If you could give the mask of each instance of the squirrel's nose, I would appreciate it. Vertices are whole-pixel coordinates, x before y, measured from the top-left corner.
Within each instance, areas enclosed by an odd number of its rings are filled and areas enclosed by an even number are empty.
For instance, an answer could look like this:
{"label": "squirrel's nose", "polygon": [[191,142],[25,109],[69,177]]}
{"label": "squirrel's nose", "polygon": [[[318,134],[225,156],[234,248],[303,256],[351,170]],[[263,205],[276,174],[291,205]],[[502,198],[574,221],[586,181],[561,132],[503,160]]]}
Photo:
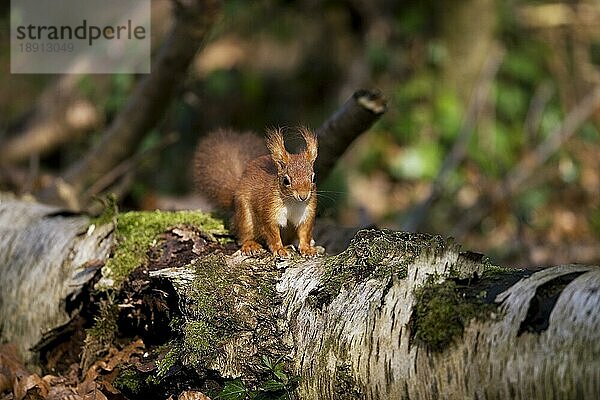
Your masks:
{"label": "squirrel's nose", "polygon": [[302,194],[298,194],[298,197],[300,201],[306,201],[308,200],[310,196],[310,192],[308,192],[303,196]]}

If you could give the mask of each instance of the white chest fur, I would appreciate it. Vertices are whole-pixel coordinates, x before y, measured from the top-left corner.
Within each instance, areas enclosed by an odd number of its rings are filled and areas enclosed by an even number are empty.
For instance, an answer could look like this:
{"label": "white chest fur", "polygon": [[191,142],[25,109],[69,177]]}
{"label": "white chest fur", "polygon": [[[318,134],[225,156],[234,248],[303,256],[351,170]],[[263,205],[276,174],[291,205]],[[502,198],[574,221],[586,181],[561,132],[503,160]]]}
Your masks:
{"label": "white chest fur", "polygon": [[296,227],[306,220],[309,212],[307,202],[303,202],[297,201],[292,199],[284,202],[283,206],[279,210],[277,217],[277,222],[279,226],[284,227],[290,222]]}

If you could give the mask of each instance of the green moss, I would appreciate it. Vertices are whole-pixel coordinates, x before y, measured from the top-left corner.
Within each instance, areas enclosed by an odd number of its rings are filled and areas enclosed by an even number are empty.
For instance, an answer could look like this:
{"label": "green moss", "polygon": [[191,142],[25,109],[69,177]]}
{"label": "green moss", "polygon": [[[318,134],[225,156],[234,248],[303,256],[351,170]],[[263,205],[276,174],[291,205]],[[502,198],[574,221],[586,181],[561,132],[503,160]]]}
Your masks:
{"label": "green moss", "polygon": [[110,223],[115,223],[118,212],[118,200],[115,194],[109,194],[106,198],[97,200],[104,206],[102,212],[96,217],[91,219],[91,224],[98,225],[102,225]]}
{"label": "green moss", "polygon": [[85,369],[95,361],[96,357],[105,352],[109,349],[115,339],[118,328],[117,322],[118,312],[118,308],[110,296],[108,300],[103,300],[100,304],[100,308],[98,313],[94,318],[94,323],[91,328],[86,330],[86,336],[81,359]]}
{"label": "green moss", "polygon": [[416,299],[411,321],[411,330],[413,334],[413,341],[424,346],[433,351],[442,351],[446,348],[457,338],[461,337],[465,327],[474,318],[483,318],[497,309],[497,305],[485,303],[486,294],[484,290],[480,291],[467,288],[458,284],[452,280],[448,280],[441,283],[432,283],[436,278],[431,278],[429,282],[415,292]]}
{"label": "green moss", "polygon": [[195,278],[193,284],[189,286],[183,297],[187,303],[183,319],[173,326],[180,336],[177,340],[179,352],[177,356],[184,365],[190,365],[196,367],[212,357],[223,341],[229,337],[239,324],[233,311],[233,300],[231,296],[231,289],[235,279],[234,272],[230,271],[223,255],[218,253],[195,260],[189,267],[195,271]]}
{"label": "green moss", "polygon": [[231,286],[227,269],[227,264],[222,254],[215,254],[194,261],[190,267],[194,270],[195,276],[194,282],[186,296],[193,300],[193,304],[189,307],[189,311],[193,317],[202,320],[207,320],[214,317],[220,308],[221,310],[225,303],[220,295],[227,297],[228,290]]}
{"label": "green moss", "polygon": [[[256,343],[267,344],[259,350],[260,354],[249,354],[246,363],[248,369],[246,377],[254,375],[259,380],[264,371],[259,367],[260,355],[267,354],[275,357],[288,353],[288,349],[270,336],[276,331],[275,322],[265,317],[275,315],[279,299],[273,295],[275,282],[280,273],[275,269],[265,268],[264,260],[251,259],[241,263],[228,263],[228,259],[222,254],[210,254],[193,260],[187,268],[194,272],[194,280],[179,288],[182,315],[180,320],[172,325],[176,336],[173,342],[178,348],[177,357],[182,366],[200,370],[204,368],[213,361],[217,353],[221,351],[223,345],[248,332],[254,332]],[[242,354],[248,353],[248,349],[240,349]]]}
{"label": "green moss", "polygon": [[118,329],[117,325],[118,307],[110,300],[101,302],[100,307],[100,311],[95,317],[93,326],[87,330],[87,336],[96,338],[100,342],[109,344],[112,343]]}
{"label": "green moss", "polygon": [[157,370],[157,374],[156,374],[159,379],[167,375],[170,369],[176,364],[179,357],[179,353],[180,353],[178,348],[175,344],[171,344],[169,349],[162,359],[161,359],[156,362]]}
{"label": "green moss", "polygon": [[[158,236],[172,227],[185,224],[198,226],[209,235],[226,233],[222,222],[207,215],[197,212],[164,212],[160,211],[148,212],[131,212],[120,214],[113,214],[107,210],[117,210],[113,203],[113,207],[107,207],[106,212],[91,222],[96,223],[106,223],[110,221],[116,222],[116,237],[117,243],[111,258],[106,263],[102,271],[102,279],[98,287],[110,296],[114,289],[119,287],[128,274],[145,262],[148,249],[158,240]],[[86,341],[83,359],[91,361],[96,357],[97,353],[108,347],[113,341],[118,329],[116,320],[118,312],[117,307],[107,306],[113,302],[107,301],[96,317],[94,324],[87,332]],[[190,339],[194,337],[191,328],[187,331]],[[169,360],[166,360],[163,368],[159,373],[165,369]],[[203,303],[199,302],[198,307],[202,307]]]}
{"label": "green moss", "polygon": [[146,386],[145,382],[142,375],[138,371],[133,368],[129,368],[121,372],[117,377],[113,383],[114,386],[122,392],[128,395],[136,395],[140,393]]}
{"label": "green moss", "polygon": [[206,214],[190,211],[170,212],[154,211],[152,212],[129,212],[117,215],[116,237],[118,243],[112,256],[107,262],[102,272],[103,276],[102,284],[107,287],[118,287],[128,274],[145,261],[148,248],[157,240],[157,236],[171,227],[183,224],[197,225],[209,234],[224,234],[226,231],[222,222]]}
{"label": "green moss", "polygon": [[516,268],[511,268],[494,265],[488,262],[485,266],[484,269],[482,276],[484,278],[490,278],[500,276],[507,274],[514,274],[516,270],[514,269]]}
{"label": "green moss", "polygon": [[223,332],[218,329],[208,321],[199,320],[195,321],[187,321],[183,328],[183,334],[182,347],[184,358],[184,362],[189,365],[196,366],[200,364],[216,351],[218,346],[223,339]]}
{"label": "green moss", "polygon": [[320,307],[332,301],[339,293],[342,287],[350,287],[359,281],[372,278],[384,281],[394,278],[405,279],[408,274],[408,267],[418,255],[425,251],[432,251],[436,254],[444,250],[446,245],[445,240],[439,236],[402,232],[374,230],[362,230],[357,233],[346,250],[338,255],[327,258],[324,262],[325,270],[318,289],[312,293],[309,300],[315,306]]}

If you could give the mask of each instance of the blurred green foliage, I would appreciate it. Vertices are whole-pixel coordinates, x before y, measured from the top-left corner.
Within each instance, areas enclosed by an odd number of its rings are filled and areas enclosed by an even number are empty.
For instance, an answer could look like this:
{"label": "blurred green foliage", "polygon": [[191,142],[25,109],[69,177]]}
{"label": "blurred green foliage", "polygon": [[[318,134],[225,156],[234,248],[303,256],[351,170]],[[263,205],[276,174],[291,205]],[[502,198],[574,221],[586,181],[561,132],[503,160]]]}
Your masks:
{"label": "blurred green foliage", "polygon": [[[465,128],[466,113],[480,73],[470,65],[470,53],[478,53],[484,62],[492,45],[505,50],[500,69],[492,81],[490,95],[475,122],[463,159],[448,175],[439,198],[420,229],[447,234],[466,211],[502,180],[518,162],[557,129],[569,111],[589,88],[586,77],[577,75],[576,45],[588,43],[587,55],[592,69],[600,67],[600,38],[591,36],[575,41],[567,26],[556,32],[534,30],[519,18],[520,7],[547,3],[543,1],[491,1],[455,0],[447,2],[409,0],[404,2],[381,0],[366,2],[341,0],[313,1],[264,0],[251,2],[232,0],[223,2],[224,14],[199,58],[211,67],[194,66],[163,121],[150,134],[139,150],[156,148],[164,135],[176,131],[180,141],[166,149],[152,152],[140,166],[130,200],[132,208],[140,205],[151,192],[182,194],[190,191],[190,161],[197,138],[211,129],[226,126],[263,133],[266,127],[306,125],[316,129],[354,90],[364,86],[380,88],[389,100],[388,111],[378,123],[349,149],[327,181],[320,186],[321,213],[340,218],[342,223],[369,222],[401,229],[403,219],[426,197],[428,185],[436,180],[444,161]],[[580,150],[567,146],[549,160],[553,167],[538,175],[494,217],[498,225],[515,219],[501,216],[502,212],[514,213],[527,229],[540,211],[564,197],[571,201],[584,195],[567,197],[565,190],[585,192],[581,179],[591,167]],[[79,90],[98,105],[108,125],[126,102],[139,77],[124,75],[82,77]],[[576,137],[591,146],[600,146],[597,120],[586,123]],[[28,92],[21,93],[11,102],[0,103],[0,115],[14,117],[16,110],[24,110]],[[586,199],[581,212],[590,212],[590,229],[597,231],[598,217],[589,210],[600,205]],[[488,6],[487,16],[469,17],[468,8]],[[82,152],[82,143],[66,157],[58,157],[60,163],[71,162]],[[447,78],[463,74],[469,87],[458,87]],[[375,180],[384,181],[379,192],[366,184]],[[373,211],[370,206],[384,202],[387,211]],[[456,39],[455,31],[463,32],[470,25],[474,31]],[[472,234],[489,232],[482,224]],[[87,139],[93,143],[100,131]],[[573,8],[586,0],[569,3]]]}

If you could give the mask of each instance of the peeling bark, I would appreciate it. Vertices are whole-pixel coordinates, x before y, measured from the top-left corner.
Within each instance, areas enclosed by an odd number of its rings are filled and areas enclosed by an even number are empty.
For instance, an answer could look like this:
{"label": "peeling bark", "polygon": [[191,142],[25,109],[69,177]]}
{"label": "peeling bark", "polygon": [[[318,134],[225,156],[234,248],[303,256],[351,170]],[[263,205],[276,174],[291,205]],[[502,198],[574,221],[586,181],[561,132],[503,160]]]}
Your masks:
{"label": "peeling bark", "polygon": [[[195,371],[194,385],[210,377],[239,378],[251,386],[265,378],[260,358],[287,356],[289,373],[299,376],[298,397],[307,399],[514,398],[595,398],[600,388],[600,267],[568,265],[533,271],[493,267],[480,255],[462,251],[457,243],[435,236],[376,230],[360,231],[346,250],[335,256],[278,261],[267,255],[246,259],[202,232],[202,226],[171,228],[167,242],[163,234],[147,254],[160,263],[154,268],[145,260],[128,287],[145,286],[144,295],[161,297],[176,321],[167,340],[168,353],[146,370],[169,374],[182,368]],[[70,286],[78,266],[107,252],[111,232],[101,227],[86,235],[89,222],[85,216],[60,214],[59,210],[29,203],[0,201],[1,288],[0,311],[1,340],[19,341],[21,349],[29,348],[42,331],[69,319],[55,309],[74,291]],[[134,315],[138,301],[117,296],[119,307]],[[43,315],[42,321],[29,320],[32,309]],[[131,323],[129,335],[138,334]],[[93,249],[88,254],[78,248]]]}

